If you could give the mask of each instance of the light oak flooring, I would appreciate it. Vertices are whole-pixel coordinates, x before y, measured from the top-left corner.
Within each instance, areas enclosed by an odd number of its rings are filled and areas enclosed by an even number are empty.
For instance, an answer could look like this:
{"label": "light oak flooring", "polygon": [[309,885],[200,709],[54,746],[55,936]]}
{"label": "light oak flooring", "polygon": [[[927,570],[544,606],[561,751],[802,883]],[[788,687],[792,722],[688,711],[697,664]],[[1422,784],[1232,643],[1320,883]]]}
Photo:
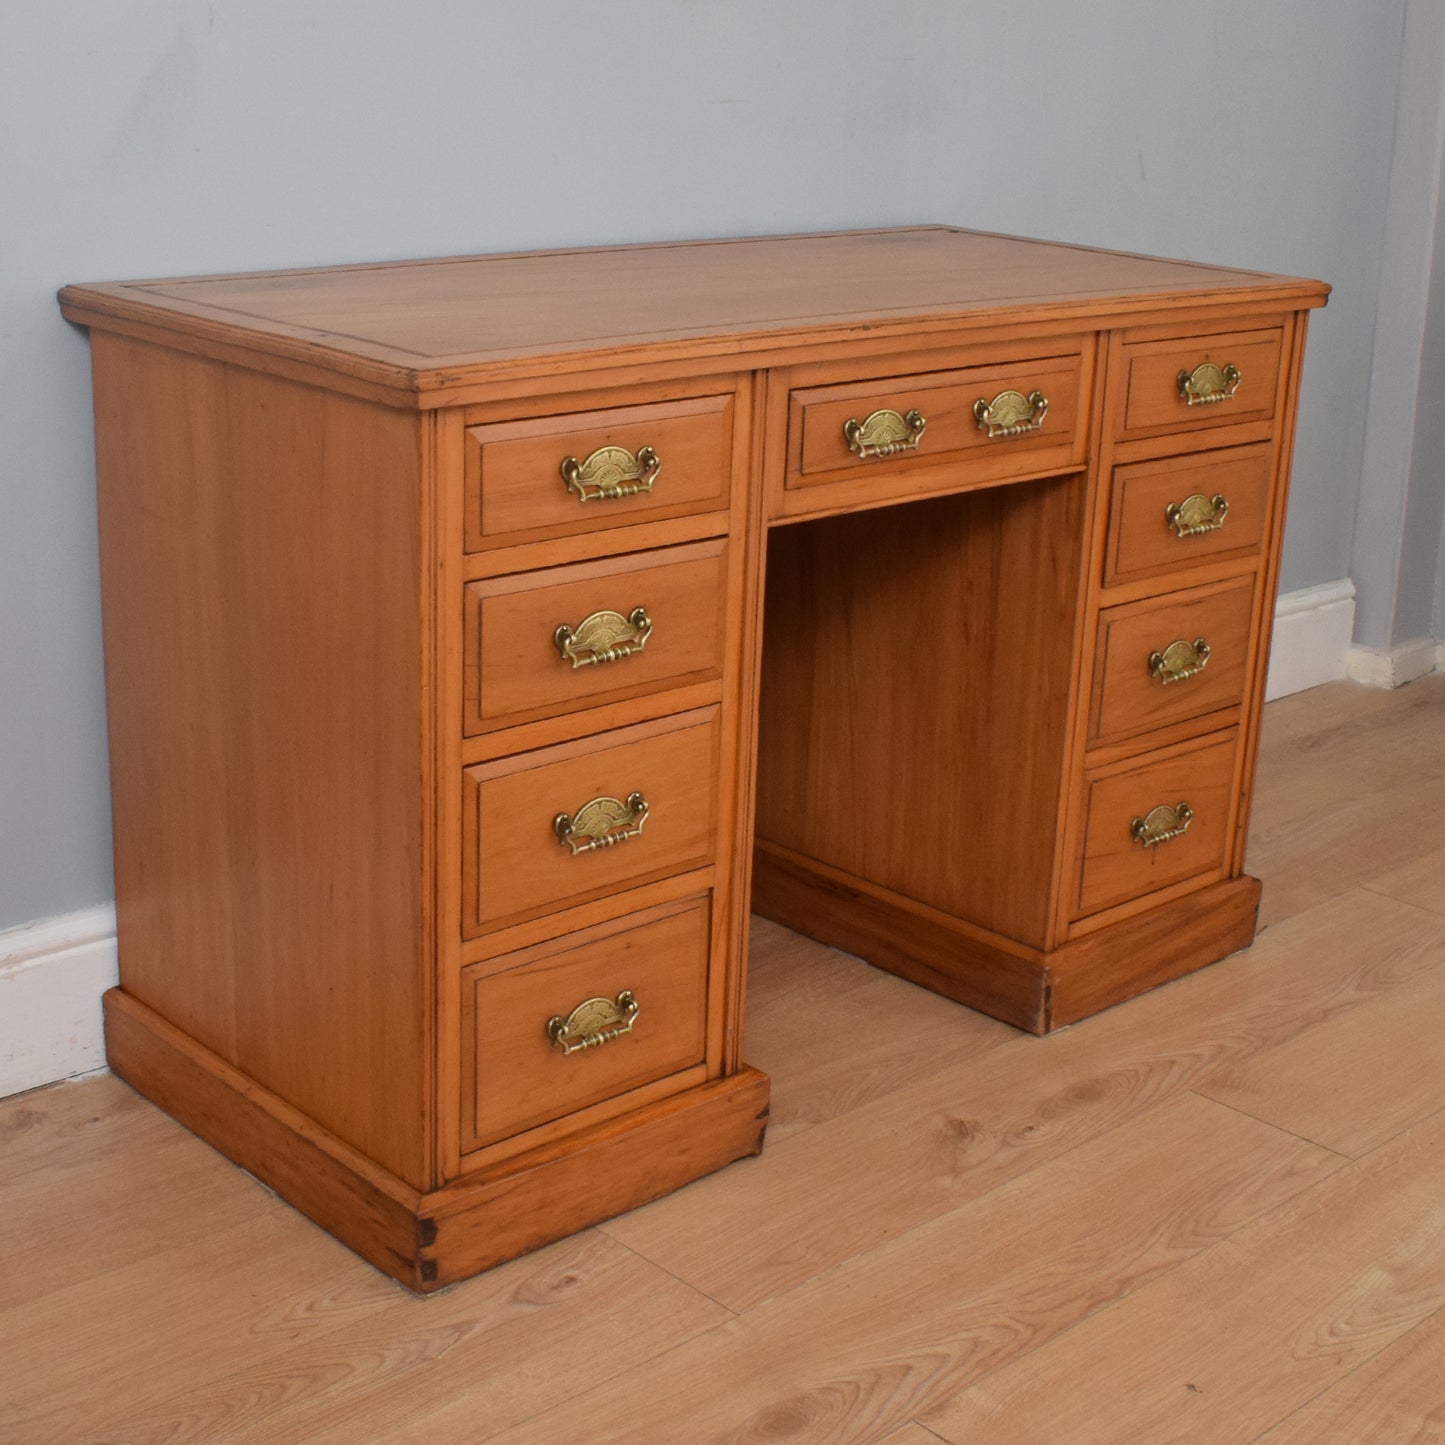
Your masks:
{"label": "light oak flooring", "polygon": [[653,1205],[424,1300],[376,1273],[110,1076],[0,1101],[0,1440],[7,1442],[625,1442],[855,1442],[1053,1445],[1403,1445],[1445,1438],[1445,676],[1389,693],[1338,683],[1268,707],[1249,864],[1264,880],[1264,930],[1250,951],[1045,1040],[1030,1038],[759,920],[755,928],[747,1058],[773,1076],[774,1120],[765,1152]]}

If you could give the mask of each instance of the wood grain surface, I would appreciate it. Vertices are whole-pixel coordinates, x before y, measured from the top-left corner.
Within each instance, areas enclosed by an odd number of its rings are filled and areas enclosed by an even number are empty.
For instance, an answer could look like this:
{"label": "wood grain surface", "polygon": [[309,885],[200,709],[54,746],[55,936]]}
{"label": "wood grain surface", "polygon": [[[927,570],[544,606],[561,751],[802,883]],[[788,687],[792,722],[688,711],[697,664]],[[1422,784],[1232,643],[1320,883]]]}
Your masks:
{"label": "wood grain surface", "polygon": [[431,593],[424,572],[428,510],[420,422],[395,411],[100,333],[93,336],[102,587],[122,987],[244,1073],[415,1186],[430,1182],[430,925]]}
{"label": "wood grain surface", "polygon": [[185,333],[197,344],[262,348],[278,359],[396,391],[445,393],[464,378],[594,366],[646,346],[671,356],[712,356],[783,342],[804,330],[823,340],[861,334],[917,334],[935,319],[955,326],[960,315],[986,318],[1003,310],[1060,324],[1107,301],[1125,312],[1183,308],[1205,296],[1320,305],[1329,288],[1315,282],[931,226],[882,231],[535,253],[252,275],[70,286],[61,293],[66,316],[83,323],[95,318]]}

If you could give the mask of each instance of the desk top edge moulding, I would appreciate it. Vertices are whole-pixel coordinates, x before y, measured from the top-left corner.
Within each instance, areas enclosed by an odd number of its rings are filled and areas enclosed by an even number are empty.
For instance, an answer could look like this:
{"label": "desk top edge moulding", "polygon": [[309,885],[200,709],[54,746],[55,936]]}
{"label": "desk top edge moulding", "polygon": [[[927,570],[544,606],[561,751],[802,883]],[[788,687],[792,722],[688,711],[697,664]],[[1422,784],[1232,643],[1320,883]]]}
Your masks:
{"label": "desk top edge moulding", "polygon": [[935,227],[592,249],[65,287],[61,310],[91,333],[121,986],[105,996],[108,1058],[117,1073],[366,1258],[415,1290],[436,1289],[640,1204],[763,1147],[770,1081],[742,1057],[749,909],[1019,1027],[1044,1035],[1250,944],[1260,891],[1243,858],[1308,312],[1329,294],[1317,281]]}

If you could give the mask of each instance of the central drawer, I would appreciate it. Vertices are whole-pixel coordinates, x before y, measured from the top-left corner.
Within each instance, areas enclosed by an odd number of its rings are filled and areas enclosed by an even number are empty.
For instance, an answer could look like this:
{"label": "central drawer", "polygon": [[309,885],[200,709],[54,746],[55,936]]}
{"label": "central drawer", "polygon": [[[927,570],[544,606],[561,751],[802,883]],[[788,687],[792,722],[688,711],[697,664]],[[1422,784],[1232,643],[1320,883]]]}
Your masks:
{"label": "central drawer", "polygon": [[966,461],[981,482],[1079,465],[1083,457],[1083,354],[1076,339],[1057,353],[987,365],[794,389],[790,401],[787,491],[860,481],[888,495],[894,478],[943,462]]}
{"label": "central drawer", "polygon": [[719,709],[712,707],[463,770],[463,937],[467,937],[711,863],[715,855],[719,753]]}

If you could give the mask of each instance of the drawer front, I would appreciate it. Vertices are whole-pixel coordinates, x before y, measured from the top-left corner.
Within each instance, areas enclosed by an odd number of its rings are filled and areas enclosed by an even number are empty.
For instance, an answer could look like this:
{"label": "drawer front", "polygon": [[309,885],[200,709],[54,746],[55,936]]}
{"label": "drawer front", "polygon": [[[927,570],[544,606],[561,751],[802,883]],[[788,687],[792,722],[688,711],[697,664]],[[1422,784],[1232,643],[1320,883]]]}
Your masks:
{"label": "drawer front", "polygon": [[1274,415],[1282,347],[1282,330],[1272,329],[1175,338],[1126,346],[1126,401],[1120,437],[1167,432],[1204,430],[1241,423],[1271,420]]}
{"label": "drawer front", "polygon": [[1116,468],[1114,472],[1105,584],[1186,570],[1189,566],[1227,556],[1256,554],[1261,548],[1268,515],[1273,450],[1266,444],[1172,458]]}
{"label": "drawer front", "polygon": [[[1231,793],[1238,736],[1235,730],[1224,736],[1215,735],[1121,771],[1087,780],[1085,835],[1076,917],[1086,915],[1194,877],[1217,873],[1223,866],[1232,816]],[[1163,836],[1184,824],[1172,811],[1182,803],[1190,813],[1186,828],[1172,837]],[[1157,840],[1147,845],[1137,834]]]}
{"label": "drawer front", "polygon": [[1101,611],[1096,656],[1092,741],[1112,741],[1240,703],[1245,686],[1253,610],[1254,578],[1250,576],[1224,585]]}
{"label": "drawer front", "polygon": [[606,410],[468,427],[466,434],[466,534],[468,551],[500,544],[587,532],[727,507],[732,456],[734,399],[731,393]]}
{"label": "drawer front", "polygon": [[723,539],[568,568],[470,584],[466,589],[464,615],[464,729],[470,735],[546,713],[572,710],[722,675],[727,543]]}
{"label": "drawer front", "polygon": [[718,710],[714,708],[464,770],[463,829],[464,936],[473,937],[493,927],[580,903],[712,862],[715,852],[719,742]]}
{"label": "drawer front", "polygon": [[976,459],[986,476],[1065,466],[1082,455],[1080,403],[1081,357],[1078,353],[994,366],[797,390],[792,394],[790,487],[804,487],[873,474],[883,477],[894,471],[965,456]]}
{"label": "drawer front", "polygon": [[463,977],[463,1090],[464,1148],[475,1148],[563,1116],[704,1061],[709,911],[705,900],[696,900],[680,910],[607,933],[598,930],[572,935],[499,970],[498,961],[465,969]]}

